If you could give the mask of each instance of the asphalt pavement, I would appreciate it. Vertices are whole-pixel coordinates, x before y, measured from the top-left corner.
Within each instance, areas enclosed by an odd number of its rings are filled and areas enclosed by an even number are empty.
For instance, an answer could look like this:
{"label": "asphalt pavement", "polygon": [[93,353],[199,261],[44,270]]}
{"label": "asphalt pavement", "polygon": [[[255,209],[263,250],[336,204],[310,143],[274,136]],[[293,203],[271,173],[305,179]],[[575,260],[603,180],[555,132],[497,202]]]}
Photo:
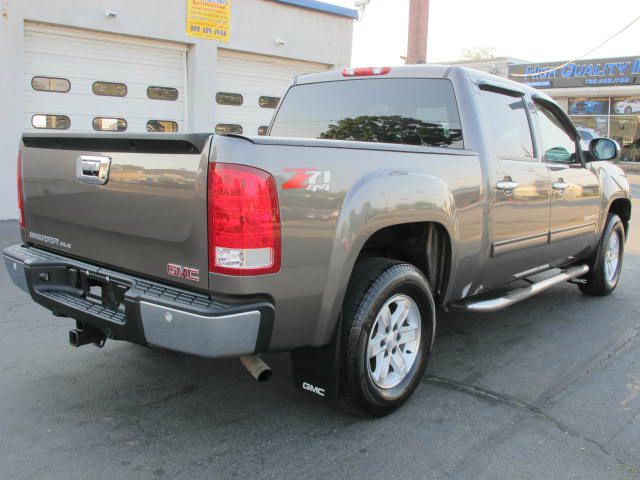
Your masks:
{"label": "asphalt pavement", "polygon": [[[291,380],[288,354],[265,356],[275,371],[271,381],[260,385],[252,380],[237,360],[213,361],[111,341],[101,350],[88,346],[75,350],[66,343],[73,320],[55,318],[12,285],[4,268],[0,265],[0,479],[252,479],[422,479],[640,479],[640,239],[640,202],[634,201],[635,210],[620,287],[608,298],[586,297],[572,284],[564,284],[502,312],[488,315],[441,314],[434,356],[421,386],[402,410],[381,420],[360,420],[294,389]],[[0,222],[0,248],[18,241],[17,222]],[[634,196],[640,197],[640,176],[632,175]]]}

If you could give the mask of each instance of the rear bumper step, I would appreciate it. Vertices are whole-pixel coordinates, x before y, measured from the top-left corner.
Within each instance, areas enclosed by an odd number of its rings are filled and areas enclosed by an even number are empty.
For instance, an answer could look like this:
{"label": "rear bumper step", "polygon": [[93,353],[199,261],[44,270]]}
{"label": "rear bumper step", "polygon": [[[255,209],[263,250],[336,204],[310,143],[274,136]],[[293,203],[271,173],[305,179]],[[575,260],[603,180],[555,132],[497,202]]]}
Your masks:
{"label": "rear bumper step", "polygon": [[222,303],[201,294],[113,271],[36,248],[14,245],[3,250],[7,268],[14,283],[29,294],[39,304],[52,311],[55,315],[74,318],[77,322],[102,332],[106,337],[211,358],[251,355],[267,351],[273,326],[274,306],[267,302],[236,304]]}
{"label": "rear bumper step", "polygon": [[452,309],[480,313],[494,312],[501,310],[521,301],[531,297],[560,283],[568,281],[584,275],[590,271],[588,265],[578,265],[567,269],[552,277],[533,283],[527,287],[515,289],[500,297],[489,299],[456,304],[452,305]]}

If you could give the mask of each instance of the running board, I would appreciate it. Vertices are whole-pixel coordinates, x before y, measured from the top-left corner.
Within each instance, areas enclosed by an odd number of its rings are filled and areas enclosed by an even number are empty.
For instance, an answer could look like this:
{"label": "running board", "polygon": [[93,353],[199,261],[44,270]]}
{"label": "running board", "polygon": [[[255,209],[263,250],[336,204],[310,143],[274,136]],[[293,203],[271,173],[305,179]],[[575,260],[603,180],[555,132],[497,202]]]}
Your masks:
{"label": "running board", "polygon": [[590,271],[588,265],[580,265],[569,268],[554,276],[532,284],[526,287],[515,289],[500,297],[486,300],[476,301],[472,301],[468,303],[460,303],[452,305],[453,309],[479,313],[485,313],[499,311],[521,301],[531,297],[560,283],[568,281],[584,275]]}

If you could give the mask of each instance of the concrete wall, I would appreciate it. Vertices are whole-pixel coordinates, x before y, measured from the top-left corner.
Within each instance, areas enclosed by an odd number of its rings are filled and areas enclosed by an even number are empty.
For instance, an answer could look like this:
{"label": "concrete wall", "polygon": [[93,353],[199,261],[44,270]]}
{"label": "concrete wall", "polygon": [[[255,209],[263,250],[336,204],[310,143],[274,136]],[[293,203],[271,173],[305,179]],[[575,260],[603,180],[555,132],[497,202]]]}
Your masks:
{"label": "concrete wall", "polygon": [[[186,0],[0,0],[0,106],[0,219],[17,218],[15,162],[22,127],[21,123],[23,108],[22,94],[24,22],[38,22],[127,35],[178,42],[188,45],[189,126],[192,131],[211,131],[214,124],[213,111],[215,92],[216,53],[218,47],[321,63],[342,67],[350,65],[353,20],[331,14],[289,6],[268,0],[233,0],[231,16],[231,39],[229,43],[220,43],[186,36]],[[105,14],[106,8],[118,12],[117,18],[108,18]],[[276,38],[284,40],[287,45],[279,46],[274,42]]]}

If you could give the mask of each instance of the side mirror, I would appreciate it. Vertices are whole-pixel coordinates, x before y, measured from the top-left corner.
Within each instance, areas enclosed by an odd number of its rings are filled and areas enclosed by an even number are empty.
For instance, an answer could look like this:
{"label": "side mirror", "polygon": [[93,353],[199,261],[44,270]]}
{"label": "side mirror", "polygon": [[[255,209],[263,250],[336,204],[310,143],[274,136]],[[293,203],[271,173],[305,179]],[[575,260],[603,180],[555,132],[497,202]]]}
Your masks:
{"label": "side mirror", "polygon": [[594,159],[597,161],[615,160],[620,154],[620,145],[615,141],[608,138],[597,138],[592,140],[589,145],[589,151]]}

